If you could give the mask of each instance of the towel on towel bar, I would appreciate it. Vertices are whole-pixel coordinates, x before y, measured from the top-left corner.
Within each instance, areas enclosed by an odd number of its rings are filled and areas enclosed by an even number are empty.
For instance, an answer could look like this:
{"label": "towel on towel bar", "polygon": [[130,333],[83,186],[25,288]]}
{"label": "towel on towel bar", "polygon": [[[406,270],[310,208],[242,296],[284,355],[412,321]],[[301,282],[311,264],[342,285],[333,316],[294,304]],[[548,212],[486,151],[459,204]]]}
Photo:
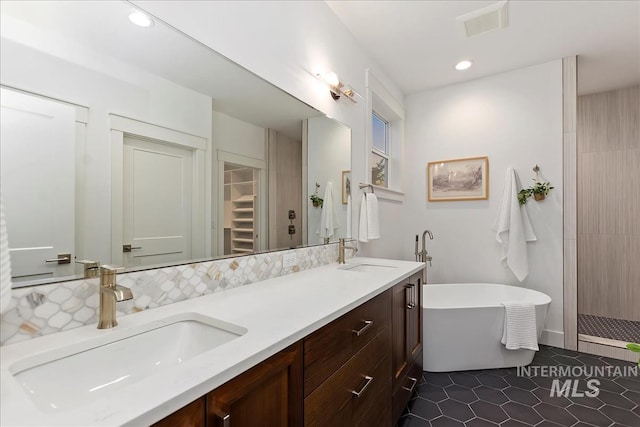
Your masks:
{"label": "towel on towel bar", "polygon": [[363,193],[360,212],[359,234],[358,239],[359,241],[364,242],[380,238],[378,204],[376,196],[372,193]]}
{"label": "towel on towel bar", "polygon": [[537,338],[536,319],[535,306],[531,303],[525,303],[518,301],[505,301],[503,304],[505,308],[503,334],[501,342],[509,350],[527,349],[537,351],[539,350]]}
{"label": "towel on towel bar", "polygon": [[517,176],[515,171],[510,166],[507,170],[502,198],[498,216],[492,228],[497,232],[496,239],[502,246],[501,256],[500,260],[504,265],[509,267],[519,281],[523,281],[528,274],[529,270],[527,255],[527,242],[536,241],[537,238],[533,231],[525,206],[520,206],[518,200]]}

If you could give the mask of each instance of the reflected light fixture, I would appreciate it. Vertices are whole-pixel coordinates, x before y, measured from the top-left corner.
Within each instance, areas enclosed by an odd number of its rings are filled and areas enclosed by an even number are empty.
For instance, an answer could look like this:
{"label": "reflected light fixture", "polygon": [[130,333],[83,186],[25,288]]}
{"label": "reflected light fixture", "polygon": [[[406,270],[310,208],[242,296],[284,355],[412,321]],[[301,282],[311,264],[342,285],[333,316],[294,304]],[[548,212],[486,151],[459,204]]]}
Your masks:
{"label": "reflected light fixture", "polygon": [[129,15],[129,20],[136,25],[137,25],[141,27],[150,27],[154,25],[154,21],[144,13],[137,11],[133,12]]}
{"label": "reflected light fixture", "polygon": [[463,71],[468,69],[472,66],[473,62],[470,60],[462,60],[455,65],[455,69],[459,71]]}
{"label": "reflected light fixture", "polygon": [[316,74],[316,78],[317,78],[329,86],[330,94],[334,100],[338,100],[343,95],[348,99],[355,103],[358,102],[353,98],[357,93],[347,84],[339,80],[338,75],[334,72],[330,72],[322,75],[321,73]]}

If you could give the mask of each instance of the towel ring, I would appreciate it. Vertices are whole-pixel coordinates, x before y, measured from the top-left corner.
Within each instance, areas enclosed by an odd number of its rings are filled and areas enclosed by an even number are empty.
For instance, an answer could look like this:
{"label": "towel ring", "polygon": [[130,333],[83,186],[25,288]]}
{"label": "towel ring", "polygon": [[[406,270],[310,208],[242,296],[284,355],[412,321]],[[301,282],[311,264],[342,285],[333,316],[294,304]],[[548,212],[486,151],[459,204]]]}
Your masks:
{"label": "towel ring", "polygon": [[374,188],[372,184],[360,184],[359,187],[361,189],[367,188],[367,187],[371,189],[371,193],[374,193]]}

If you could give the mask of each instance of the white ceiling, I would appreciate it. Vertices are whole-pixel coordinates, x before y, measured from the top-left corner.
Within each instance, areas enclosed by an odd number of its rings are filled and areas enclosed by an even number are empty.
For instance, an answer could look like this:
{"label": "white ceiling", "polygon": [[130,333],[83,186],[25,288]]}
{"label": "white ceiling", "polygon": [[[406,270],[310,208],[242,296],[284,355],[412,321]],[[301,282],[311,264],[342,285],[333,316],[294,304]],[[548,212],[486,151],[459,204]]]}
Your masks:
{"label": "white ceiling", "polygon": [[294,139],[300,140],[301,131],[301,121],[306,118],[317,116],[321,113],[217,53],[158,20],[151,28],[142,28],[132,25],[127,16],[136,9],[129,3],[118,1],[60,1],[46,2],[2,0],[0,11],[52,34],[71,39],[90,47],[94,52],[112,57],[183,86],[212,97],[215,109],[221,112],[258,126],[274,129]]}
{"label": "white ceiling", "polygon": [[[456,0],[442,1],[379,1],[327,1],[332,10],[401,90],[404,95],[554,60],[571,55],[579,55],[579,94],[591,93],[638,84],[640,80],[640,0],[615,1],[603,0],[578,1],[574,0],[510,0],[508,5],[509,27],[466,38],[456,26],[455,17],[497,3],[483,0],[465,1]],[[473,67],[465,72],[455,71],[454,66],[459,60],[469,58],[474,61]]]}

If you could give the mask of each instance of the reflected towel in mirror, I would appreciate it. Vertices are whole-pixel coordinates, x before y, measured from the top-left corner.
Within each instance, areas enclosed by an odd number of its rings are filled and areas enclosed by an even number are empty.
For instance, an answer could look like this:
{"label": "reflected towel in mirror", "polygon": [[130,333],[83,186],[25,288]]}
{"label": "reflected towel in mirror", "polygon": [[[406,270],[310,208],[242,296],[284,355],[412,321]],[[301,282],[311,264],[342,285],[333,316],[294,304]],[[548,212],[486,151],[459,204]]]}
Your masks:
{"label": "reflected towel in mirror", "polygon": [[321,209],[320,223],[317,232],[320,238],[329,238],[334,235],[335,229],[340,228],[339,219],[335,207],[333,196],[333,187],[332,182],[327,182],[323,201],[323,205]]}
{"label": "reflected towel in mirror", "polygon": [[12,285],[11,280],[11,268],[7,229],[5,220],[4,207],[2,200],[2,193],[0,188],[0,313],[3,313],[7,309],[10,304],[11,298],[11,289]]}

